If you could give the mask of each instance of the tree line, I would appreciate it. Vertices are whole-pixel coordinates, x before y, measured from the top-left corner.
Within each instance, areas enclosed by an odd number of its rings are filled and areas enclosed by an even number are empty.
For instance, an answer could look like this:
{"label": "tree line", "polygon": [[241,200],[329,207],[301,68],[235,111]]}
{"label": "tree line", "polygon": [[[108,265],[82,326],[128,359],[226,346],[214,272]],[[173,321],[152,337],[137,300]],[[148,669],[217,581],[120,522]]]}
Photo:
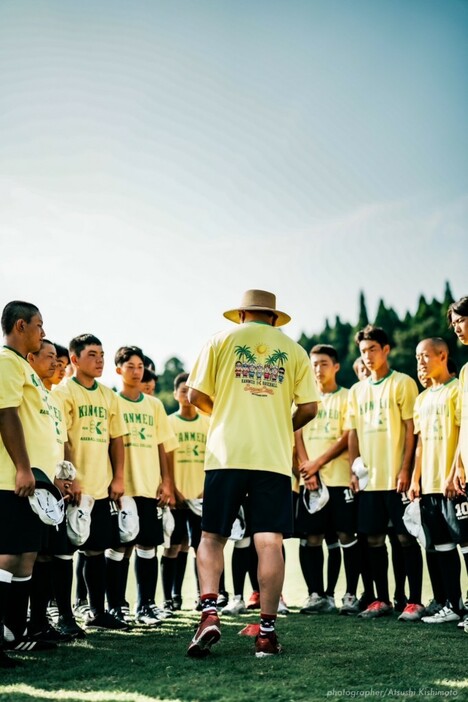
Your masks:
{"label": "tree line", "polygon": [[[445,286],[444,294],[441,300],[435,298],[429,301],[422,294],[419,298],[416,310],[413,315],[409,310],[402,319],[393,308],[386,305],[383,299],[380,299],[374,320],[369,317],[364,292],[360,292],[358,306],[357,319],[355,323],[343,322],[338,314],[332,323],[327,318],[323,329],[319,332],[309,335],[305,332],[301,333],[298,343],[309,353],[315,344],[331,344],[336,348],[341,364],[338,381],[343,387],[349,387],[357,381],[352,366],[359,354],[354,339],[356,332],[370,323],[385,329],[391,341],[390,365],[396,370],[406,373],[417,380],[415,354],[417,343],[424,338],[436,336],[444,338],[450,348],[450,356],[459,370],[468,360],[468,349],[458,343],[455,335],[448,325],[446,315],[448,307],[454,300],[448,281]],[[185,370],[182,361],[176,357],[172,357],[165,363],[163,372],[158,376],[156,393],[163,403],[168,413],[176,411],[178,406],[173,396],[173,382],[177,374]]]}

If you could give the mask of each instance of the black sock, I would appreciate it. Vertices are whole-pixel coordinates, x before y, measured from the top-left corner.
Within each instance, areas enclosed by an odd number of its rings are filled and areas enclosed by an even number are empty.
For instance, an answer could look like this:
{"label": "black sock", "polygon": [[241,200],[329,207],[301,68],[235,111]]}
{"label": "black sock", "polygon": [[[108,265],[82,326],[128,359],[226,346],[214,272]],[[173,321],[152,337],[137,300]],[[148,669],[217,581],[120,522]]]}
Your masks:
{"label": "black sock", "polygon": [[436,603],[443,605],[446,599],[442,575],[440,569],[439,559],[437,553],[433,548],[425,551],[427,568],[429,575],[433,594],[433,598]]}
{"label": "black sock", "polygon": [[188,552],[184,551],[179,551],[176,561],[176,566],[175,570],[173,590],[173,594],[182,597],[182,588],[185,575],[188,555]]}
{"label": "black sock", "polygon": [[0,580],[0,652],[3,651],[4,646],[3,629],[3,625],[8,604],[10,597],[10,591],[11,583],[4,580]]}
{"label": "black sock", "polygon": [[343,548],[344,565],[346,577],[346,592],[352,595],[356,595],[357,586],[359,578],[360,567],[359,560],[359,545],[357,540],[353,545],[345,546]]}
{"label": "black sock", "polygon": [[164,599],[167,601],[172,599],[173,592],[177,558],[170,558],[166,556],[162,556],[161,561],[161,575],[164,595]]}
{"label": "black sock", "polygon": [[106,579],[106,565],[104,553],[91,556],[84,556],[84,562],[83,573],[88,593],[90,609],[94,615],[103,613],[105,609]]}
{"label": "black sock", "polygon": [[129,569],[130,561],[130,557],[125,556],[121,563],[120,589],[119,600],[119,606],[124,606],[127,604],[126,595],[128,580]]}
{"label": "black sock", "polygon": [[439,561],[442,577],[444,584],[445,598],[449,603],[454,612],[459,613],[461,606],[461,564],[457,547],[447,551],[436,551]]}
{"label": "black sock", "polygon": [[325,593],[328,596],[333,597],[340,572],[342,560],[342,556],[339,542],[336,547],[328,548],[327,571],[327,587]]}
{"label": "black sock", "polygon": [[224,567],[223,570],[220,576],[219,589],[219,593],[226,593],[225,580]]}
{"label": "black sock", "polygon": [[408,602],[412,604],[421,604],[422,592],[423,563],[421,550],[419,545],[417,542],[410,545],[402,547],[404,561],[409,587],[409,595]]}
{"label": "black sock", "polygon": [[324,596],[324,581],[323,577],[324,557],[323,549],[322,545],[318,546],[309,546],[308,544],[307,548],[309,563],[311,582],[312,592],[316,593],[320,596]]}
{"label": "black sock", "polygon": [[121,598],[121,593],[122,567],[123,559],[119,561],[114,560],[106,556],[105,561],[105,573],[106,591],[108,608],[109,610],[117,608],[120,606]]}
{"label": "black sock", "polygon": [[84,553],[78,552],[76,564],[75,578],[76,580],[76,587],[75,600],[86,600],[88,596],[87,588],[84,576],[84,566],[86,557]]}
{"label": "black sock", "polygon": [[70,559],[62,559],[54,556],[52,564],[53,590],[60,616],[69,619],[73,617],[71,602],[73,574],[73,561]]}
{"label": "black sock", "polygon": [[30,601],[30,619],[28,629],[31,634],[35,634],[48,628],[47,607],[52,595],[52,561],[45,562],[36,560],[34,566],[31,580]]}
{"label": "black sock", "polygon": [[300,544],[299,549],[299,560],[301,568],[302,573],[308,590],[308,595],[311,595],[313,590],[312,589],[310,571],[310,565],[308,555],[308,547]]}
{"label": "black sock", "polygon": [[406,597],[405,590],[406,577],[408,574],[406,563],[406,559],[404,553],[404,549],[399,540],[397,535],[391,529],[389,532],[389,537],[391,544],[391,548],[392,564],[395,582],[394,599],[399,602],[404,602]]}
{"label": "black sock", "polygon": [[374,583],[370,561],[370,553],[369,555],[370,548],[368,542],[367,536],[363,534],[358,534],[358,538],[360,561],[360,571],[364,592],[364,596],[369,603],[375,600]]}
{"label": "black sock", "polygon": [[[137,589],[137,610],[139,610],[144,606],[155,601],[158,573],[158,560],[156,556],[149,558],[143,558],[136,553],[135,556],[135,573]],[[164,557],[160,560],[163,561]]]}
{"label": "black sock", "polygon": [[240,596],[243,600],[245,579],[248,571],[250,560],[249,546],[242,548],[238,548],[234,547],[232,554],[232,574],[234,595]]}
{"label": "black sock", "polygon": [[15,639],[22,639],[26,632],[27,622],[27,615],[28,605],[31,587],[31,577],[19,579],[13,579],[9,588],[9,596],[5,613],[4,621],[5,625],[12,633]]}
{"label": "black sock", "polygon": [[258,570],[258,556],[255,547],[253,538],[250,547],[250,554],[249,577],[251,582],[252,590],[259,593]]}
{"label": "black sock", "polygon": [[382,602],[389,603],[388,572],[388,553],[386,543],[381,546],[369,548],[369,558],[372,571],[373,579],[375,583],[377,594],[377,599]]}

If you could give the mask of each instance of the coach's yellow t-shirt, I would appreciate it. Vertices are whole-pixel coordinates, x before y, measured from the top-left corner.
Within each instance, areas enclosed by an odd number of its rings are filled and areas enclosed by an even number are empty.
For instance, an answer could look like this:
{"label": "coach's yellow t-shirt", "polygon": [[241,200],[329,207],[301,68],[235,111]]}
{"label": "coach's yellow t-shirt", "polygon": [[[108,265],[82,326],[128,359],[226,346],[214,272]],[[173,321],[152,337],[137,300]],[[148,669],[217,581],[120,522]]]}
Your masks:
{"label": "coach's yellow t-shirt", "polygon": [[468,363],[462,367],[459,376],[459,393],[457,405],[457,420],[460,426],[459,445],[461,458],[467,475],[468,475]]}
{"label": "coach's yellow t-shirt", "polygon": [[442,386],[425,390],[416,398],[414,410],[414,428],[415,434],[421,433],[422,447],[421,486],[423,494],[443,493],[445,480],[450,472],[455,455],[459,432],[456,417],[456,409],[458,397],[459,383],[456,378],[452,378],[449,382]]}
{"label": "coach's yellow t-shirt", "polygon": [[199,414],[192,420],[185,419],[177,412],[169,415],[169,422],[178,440],[179,448],[174,451],[174,478],[175,486],[186,499],[194,499],[200,497],[204,486],[204,469],[206,442],[210,421],[207,416]]}
{"label": "coach's yellow t-shirt", "polygon": [[[342,436],[346,417],[348,400],[348,389],[339,387],[334,393],[320,394],[320,403],[316,417],[303,428],[302,434],[305,447],[309,460],[314,460],[330,449]],[[344,452],[324,466],[320,471],[320,477],[327,486],[348,486],[350,481],[350,472],[348,452]]]}
{"label": "coach's yellow t-shirt", "polygon": [[348,411],[345,428],[357,430],[360,454],[365,465],[369,471],[369,481],[365,491],[392,490],[396,489],[396,482],[403,458],[406,428],[403,422],[412,419],[414,404],[418,391],[415,381],[408,375],[392,370],[386,377],[375,383],[369,378],[357,383],[350,389],[348,397]]}
{"label": "coach's yellow t-shirt", "polygon": [[120,393],[118,397],[128,433],[124,436],[125,458],[125,495],[155,498],[161,479],[158,445],[174,439],[174,434],[168,420],[164,407],[159,399],[142,393],[137,401],[133,401],[125,397]]}
{"label": "coach's yellow t-shirt", "polygon": [[[47,392],[41,381],[28,362],[19,353],[7,347],[1,347],[0,352],[0,409],[17,408],[23,429],[27,451],[31,466],[40,468],[53,480],[57,461],[59,456],[54,423],[47,400]],[[16,469],[0,435],[0,490],[15,490]]]}
{"label": "coach's yellow t-shirt", "polygon": [[110,440],[126,434],[127,430],[117,396],[112,390],[97,382],[89,389],[84,387],[74,378],[70,378],[65,383],[55,387],[52,392],[57,394],[63,405],[71,459],[77,471],[77,478],[81,485],[83,493],[90,495],[96,499],[102,499],[108,496],[108,489],[113,477],[109,453]]}
{"label": "coach's yellow t-shirt", "polygon": [[279,329],[263,323],[251,322],[238,325],[235,329],[218,333],[205,345],[190,374],[187,385],[212,397],[214,403],[207,443],[205,470],[228,468],[264,470],[291,476],[293,436],[291,409],[293,401],[297,405],[313,402],[319,399],[308,356],[303,348],[289,338]]}

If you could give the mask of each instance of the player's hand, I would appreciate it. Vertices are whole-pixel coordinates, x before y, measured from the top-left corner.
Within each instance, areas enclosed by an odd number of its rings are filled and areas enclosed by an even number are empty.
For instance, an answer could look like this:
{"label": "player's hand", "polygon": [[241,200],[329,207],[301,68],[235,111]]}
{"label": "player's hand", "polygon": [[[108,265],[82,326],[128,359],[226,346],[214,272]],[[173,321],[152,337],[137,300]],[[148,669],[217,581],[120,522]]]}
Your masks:
{"label": "player's hand", "polygon": [[124,484],[122,479],[118,478],[114,478],[111,483],[109,487],[109,495],[110,499],[116,503],[119,508],[121,507],[120,499],[124,493]]}
{"label": "player's hand", "polygon": [[81,502],[82,492],[82,488],[80,482],[75,478],[72,482],[70,489],[71,489],[73,497],[72,500],[72,504],[79,506]]}
{"label": "player's hand", "polygon": [[15,487],[15,494],[21,497],[28,497],[34,495],[35,485],[35,479],[31,469],[29,468],[21,468],[16,470]]}
{"label": "player's hand", "polygon": [[174,507],[176,503],[176,499],[174,493],[174,488],[173,484],[169,481],[163,481],[160,486],[158,496],[160,505],[165,506]]}
{"label": "player's hand", "polygon": [[61,493],[63,497],[66,502],[73,502],[73,481],[71,480],[55,478],[54,483]]}
{"label": "player's hand", "polygon": [[350,480],[349,486],[353,493],[358,493],[359,491],[359,481],[357,476],[353,473],[352,474]]}
{"label": "player's hand", "polygon": [[299,470],[300,474],[304,480],[304,482],[309,479],[317,473],[318,473],[322,466],[317,460],[313,461],[308,460],[299,465]]}
{"label": "player's hand", "polygon": [[455,471],[453,482],[454,487],[458,495],[465,494],[466,486],[466,478],[465,471],[463,466],[458,466]]}
{"label": "player's hand", "polygon": [[310,478],[304,479],[304,484],[307,489],[311,491],[314,491],[319,489],[319,480],[317,475],[316,474],[312,474]]}
{"label": "player's hand", "polygon": [[455,487],[453,480],[447,479],[445,482],[444,486],[443,491],[444,496],[448,499],[452,499],[456,497],[457,495],[457,490]]}
{"label": "player's hand", "polygon": [[183,506],[185,502],[185,496],[175,487],[174,486],[174,491],[175,505],[178,507]]}
{"label": "player's hand", "polygon": [[408,498],[411,502],[415,500],[416,498],[420,497],[420,486],[419,482],[411,482],[410,487],[407,493]]}
{"label": "player's hand", "polygon": [[405,469],[401,469],[397,477],[397,482],[396,489],[397,493],[402,493],[407,492],[410,486],[410,471]]}

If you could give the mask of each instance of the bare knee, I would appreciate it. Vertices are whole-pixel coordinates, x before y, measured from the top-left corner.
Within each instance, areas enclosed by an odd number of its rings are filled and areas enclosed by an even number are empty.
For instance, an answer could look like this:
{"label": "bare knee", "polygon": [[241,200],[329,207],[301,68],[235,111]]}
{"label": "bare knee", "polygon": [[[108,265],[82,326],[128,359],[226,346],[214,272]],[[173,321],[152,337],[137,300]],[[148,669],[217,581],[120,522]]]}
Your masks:
{"label": "bare knee", "polygon": [[379,534],[377,535],[368,535],[368,543],[369,547],[374,548],[380,547],[384,545],[385,541],[385,534]]}

